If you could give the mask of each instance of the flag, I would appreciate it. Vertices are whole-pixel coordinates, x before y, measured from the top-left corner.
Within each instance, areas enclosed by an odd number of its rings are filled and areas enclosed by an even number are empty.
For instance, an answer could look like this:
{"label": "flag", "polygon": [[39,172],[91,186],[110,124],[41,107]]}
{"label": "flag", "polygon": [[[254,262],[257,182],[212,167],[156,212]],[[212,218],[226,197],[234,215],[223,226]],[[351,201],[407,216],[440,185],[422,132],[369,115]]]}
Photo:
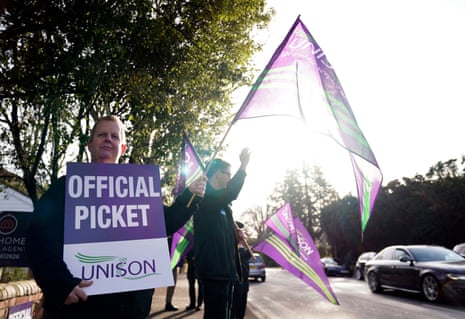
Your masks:
{"label": "flag", "polygon": [[326,57],[324,52],[298,17],[283,41],[277,49],[249,92],[241,107],[234,117],[233,122],[244,119],[250,119],[271,116],[288,116],[300,119],[315,130],[329,136],[348,151],[352,162],[357,187],[362,224],[362,233],[365,229],[377,195],[382,182],[382,175],[375,157],[366,139],[358,125],[348,101],[334,70]]}
{"label": "flag", "polygon": [[[289,203],[287,203],[270,218],[264,223],[270,228],[271,232],[264,240],[253,247],[254,250],[259,251],[267,255],[289,272],[313,288],[331,303],[338,305],[339,303],[331,287],[323,266],[320,260],[320,256],[311,237],[297,216],[293,216]],[[298,255],[294,250],[291,235],[295,229],[296,239],[297,237]]]}
{"label": "flag", "polygon": [[193,232],[193,220],[191,217],[180,229],[173,234],[172,241],[170,256],[171,256],[171,269],[173,269],[177,266],[179,262],[185,258],[185,257],[193,247],[194,243]]}
{"label": "flag", "polygon": [[299,249],[297,243],[297,234],[293,219],[291,208],[289,203],[286,203],[281,209],[267,220],[265,224],[281,237],[285,238],[293,249],[294,253],[299,256]]}
{"label": "flag", "polygon": [[[183,140],[181,148],[181,154],[178,166],[177,182],[173,192],[175,196],[179,195],[185,188],[196,179],[202,175],[204,171],[204,167],[200,158],[191,143],[185,132],[183,135]],[[171,245],[171,268],[174,269],[178,263],[182,260],[193,247],[193,221],[191,217],[186,224],[173,234]]]}
{"label": "flag", "polygon": [[177,170],[177,178],[176,185],[173,192],[174,196],[176,196],[183,192],[186,186],[190,185],[193,181],[202,175],[204,171],[204,167],[200,158],[191,143],[185,132],[183,134],[183,139],[181,147],[181,152]]}

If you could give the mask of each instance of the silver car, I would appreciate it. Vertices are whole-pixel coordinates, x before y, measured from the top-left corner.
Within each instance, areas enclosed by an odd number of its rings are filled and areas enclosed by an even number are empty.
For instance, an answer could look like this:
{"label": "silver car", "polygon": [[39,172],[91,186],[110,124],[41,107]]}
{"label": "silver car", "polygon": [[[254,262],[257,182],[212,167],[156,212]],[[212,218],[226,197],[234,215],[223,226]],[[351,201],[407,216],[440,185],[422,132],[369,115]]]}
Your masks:
{"label": "silver car", "polygon": [[456,244],[458,245],[454,246],[453,251],[454,251],[459,254],[463,256],[464,258],[465,256],[465,243],[460,243],[462,244]]}
{"label": "silver car", "polygon": [[364,280],[364,278],[365,266],[367,262],[375,257],[376,253],[377,252],[371,251],[367,252],[365,252],[360,255],[357,260],[355,267],[354,273],[354,277],[359,280]]}
{"label": "silver car", "polygon": [[262,281],[260,282],[265,282],[266,278],[266,267],[262,257],[257,253],[254,253],[254,258],[250,258],[249,261],[249,278],[253,278],[256,281],[260,279]]}

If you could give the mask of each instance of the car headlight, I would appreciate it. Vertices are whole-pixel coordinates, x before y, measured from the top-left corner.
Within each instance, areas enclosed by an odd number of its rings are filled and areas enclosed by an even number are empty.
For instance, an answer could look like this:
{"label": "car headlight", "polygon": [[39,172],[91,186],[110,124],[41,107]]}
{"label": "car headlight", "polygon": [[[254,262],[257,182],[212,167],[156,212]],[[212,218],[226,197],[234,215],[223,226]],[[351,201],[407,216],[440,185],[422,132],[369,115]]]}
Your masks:
{"label": "car headlight", "polygon": [[447,274],[447,277],[452,280],[465,280],[465,274],[456,274],[450,273],[452,274]]}

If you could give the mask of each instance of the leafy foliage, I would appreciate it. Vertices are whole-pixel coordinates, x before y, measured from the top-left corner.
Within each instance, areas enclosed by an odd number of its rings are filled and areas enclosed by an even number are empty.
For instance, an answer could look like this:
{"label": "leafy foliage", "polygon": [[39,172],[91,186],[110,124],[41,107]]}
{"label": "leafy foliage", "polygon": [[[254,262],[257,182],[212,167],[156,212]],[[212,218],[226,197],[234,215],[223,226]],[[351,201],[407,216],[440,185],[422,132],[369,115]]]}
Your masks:
{"label": "leafy foliage", "polygon": [[0,17],[0,139],[2,163],[22,174],[27,190],[33,201],[37,201],[36,184],[45,185],[63,173],[65,162],[89,160],[86,152],[87,136],[95,119],[106,114],[119,115],[127,125],[129,150],[123,161],[135,163],[156,163],[165,169],[165,185],[173,182],[177,152],[181,142],[183,129],[199,145],[198,152],[209,155],[225,125],[231,108],[231,93],[238,87],[250,82],[247,61],[261,46],[250,38],[254,28],[265,28],[273,13],[265,10],[265,0],[215,1],[185,0],[159,1],[90,1],[54,0],[50,1],[36,1],[8,2]]}
{"label": "leafy foliage", "polygon": [[320,219],[320,209],[339,197],[333,188],[324,178],[321,168],[317,166],[310,167],[305,162],[302,167],[297,169],[287,171],[283,182],[277,185],[274,193],[271,197],[271,201],[277,204],[273,209],[275,211],[281,207],[288,201],[291,205],[292,211],[299,217],[303,224],[315,241],[321,236]]}
{"label": "leafy foliage", "polygon": [[[322,209],[321,226],[333,248],[335,255],[343,259],[354,262],[356,257],[363,251],[378,251],[388,245],[401,244],[434,244],[451,248],[458,243],[465,242],[465,238],[463,230],[465,226],[465,195],[463,191],[465,187],[464,169],[460,170],[456,159],[452,159],[446,162],[439,162],[430,168],[425,177],[418,175],[413,178],[403,178],[403,183],[396,180],[392,181],[380,190],[373,212],[363,236],[360,232],[360,220],[357,201],[354,197],[348,196],[327,206]],[[464,164],[463,158],[460,164]]]}
{"label": "leafy foliage", "polygon": [[338,199],[338,195],[332,187],[324,178],[321,168],[317,166],[309,167],[308,164],[304,164],[299,168],[288,170],[285,175],[283,182],[276,185],[274,192],[269,198],[266,209],[259,207],[252,208],[245,213],[249,220],[247,226],[256,232],[259,241],[263,239],[266,234],[266,229],[264,222],[286,203],[290,203],[293,213],[298,216],[315,241],[321,239],[322,232],[320,226],[320,210],[328,204]]}
{"label": "leafy foliage", "polygon": [[[286,202],[290,202],[293,210],[305,224],[320,249],[325,250],[325,254],[330,254],[347,265],[353,265],[357,257],[364,251],[378,251],[389,245],[398,244],[435,244],[451,248],[458,243],[465,242],[464,230],[465,226],[465,192],[465,158],[461,158],[460,164],[456,158],[443,162],[439,162],[432,166],[425,176],[418,175],[412,178],[403,178],[402,182],[394,179],[380,190],[375,206],[365,232],[361,234],[359,204],[358,199],[350,194],[340,198],[326,181],[318,167],[291,170],[286,175],[283,183],[278,184],[273,195],[268,199],[269,206],[264,210],[258,207],[250,209],[246,214],[250,219],[248,227],[258,234],[257,241],[261,241],[267,232],[262,224]],[[330,245],[331,251],[326,250],[325,241]]]}

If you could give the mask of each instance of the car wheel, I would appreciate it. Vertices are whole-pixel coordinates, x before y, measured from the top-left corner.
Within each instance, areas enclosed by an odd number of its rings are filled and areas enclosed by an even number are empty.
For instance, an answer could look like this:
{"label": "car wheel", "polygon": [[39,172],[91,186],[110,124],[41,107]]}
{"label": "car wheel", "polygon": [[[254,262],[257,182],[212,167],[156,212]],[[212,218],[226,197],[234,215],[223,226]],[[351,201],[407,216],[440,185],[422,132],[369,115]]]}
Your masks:
{"label": "car wheel", "polygon": [[360,269],[356,269],[355,274],[355,278],[358,280],[363,280],[363,274]]}
{"label": "car wheel", "polygon": [[421,286],[422,292],[425,298],[430,301],[433,302],[438,300],[440,295],[440,288],[438,282],[434,276],[429,274],[425,275],[422,279]]}
{"label": "car wheel", "polygon": [[266,277],[264,276],[262,277],[261,278],[262,282],[265,282],[266,281]]}
{"label": "car wheel", "polygon": [[382,291],[382,289],[378,281],[376,274],[372,271],[367,274],[368,285],[370,289],[373,293],[377,293]]}

